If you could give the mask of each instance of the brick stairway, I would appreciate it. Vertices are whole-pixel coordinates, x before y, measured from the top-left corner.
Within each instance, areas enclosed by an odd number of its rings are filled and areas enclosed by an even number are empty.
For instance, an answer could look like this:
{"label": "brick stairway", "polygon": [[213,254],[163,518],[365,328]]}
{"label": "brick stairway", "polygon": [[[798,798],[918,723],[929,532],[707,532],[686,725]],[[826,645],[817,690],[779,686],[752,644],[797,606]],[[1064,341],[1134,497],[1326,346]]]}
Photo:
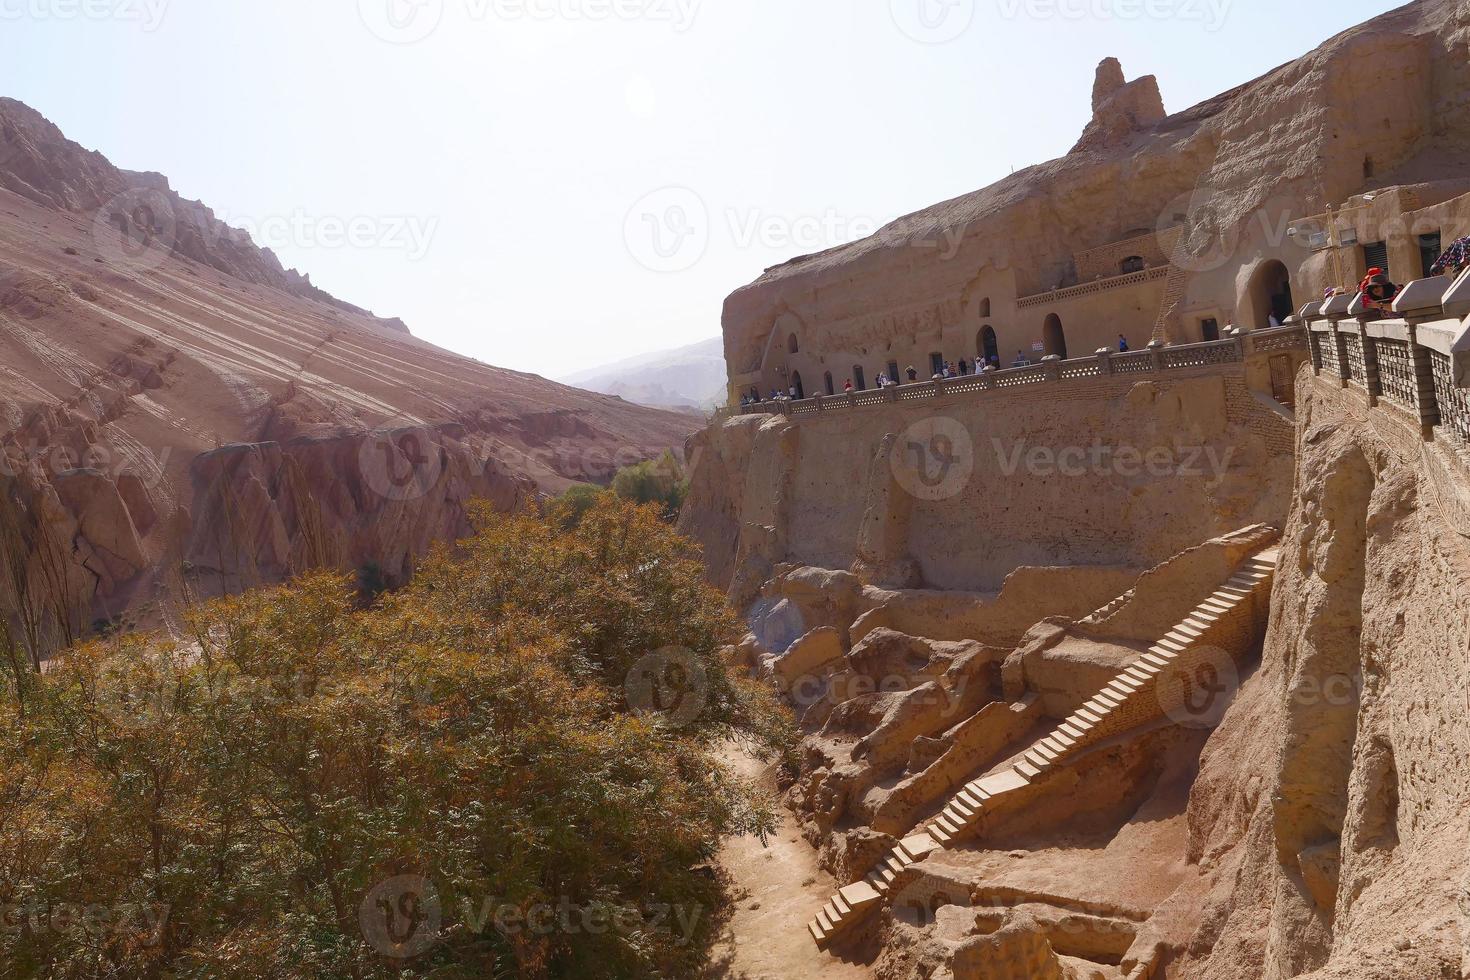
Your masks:
{"label": "brick stairway", "polygon": [[1176,265],[1171,265],[1166,282],[1165,292],[1155,324],[1152,339],[1168,342],[1178,342],[1182,340],[1172,328],[1177,320],[1178,309],[1184,298],[1188,280],[1188,274]]}
{"label": "brick stairway", "polygon": [[1022,800],[1032,784],[1088,748],[1165,716],[1170,706],[1158,683],[1168,672],[1187,671],[1207,662],[1213,651],[1225,650],[1238,659],[1257,635],[1257,610],[1268,601],[1280,550],[1270,546],[1246,560],[1236,573],[1174,628],[1053,731],[1033,745],[1016,763],[971,782],[956,794],[938,815],[905,840],[865,879],[840,891],[808,927],[819,948],[824,948],[883,901],[902,872],[937,849],[948,846],[973,833],[984,816],[993,815]]}

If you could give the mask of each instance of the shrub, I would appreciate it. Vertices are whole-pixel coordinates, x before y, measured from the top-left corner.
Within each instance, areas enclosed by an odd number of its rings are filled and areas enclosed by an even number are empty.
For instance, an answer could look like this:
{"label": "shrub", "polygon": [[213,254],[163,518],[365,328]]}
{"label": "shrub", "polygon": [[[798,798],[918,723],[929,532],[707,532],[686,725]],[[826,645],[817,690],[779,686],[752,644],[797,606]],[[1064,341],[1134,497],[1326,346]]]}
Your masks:
{"label": "shrub", "polygon": [[9,736],[0,748],[0,904],[21,927],[0,930],[0,959],[14,975],[60,977],[688,977],[697,973],[720,926],[724,886],[707,868],[725,835],[771,830],[773,805],[726,770],[711,750],[734,738],[765,752],[790,752],[792,729],[769,695],[728,669],[718,650],[736,631],[721,597],[704,586],[688,546],[653,511],[601,496],[571,533],[546,520],[476,510],[477,533],[455,551],[437,550],[410,585],[362,611],[351,578],[323,575],[199,607],[188,618],[186,639],[128,634],[72,650],[28,700],[24,717],[3,706]]}

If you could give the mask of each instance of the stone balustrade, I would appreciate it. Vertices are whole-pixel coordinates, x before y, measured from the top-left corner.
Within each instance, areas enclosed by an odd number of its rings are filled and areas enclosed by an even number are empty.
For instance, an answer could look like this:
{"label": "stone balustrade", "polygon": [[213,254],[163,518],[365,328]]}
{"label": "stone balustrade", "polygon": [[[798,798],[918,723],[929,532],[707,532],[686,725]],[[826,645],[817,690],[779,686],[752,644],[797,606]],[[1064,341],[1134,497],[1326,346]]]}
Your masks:
{"label": "stone balustrade", "polygon": [[1403,413],[1418,426],[1425,441],[1443,441],[1461,454],[1470,454],[1470,274],[1469,270],[1453,282],[1444,277],[1414,281],[1403,288],[1393,304],[1393,315],[1366,308],[1359,296],[1338,296],[1303,308],[1300,315],[1307,326],[1313,371],[1317,377],[1364,394],[1370,409],[1385,406]]}
{"label": "stone balustrade", "polygon": [[1174,346],[1151,344],[1147,349],[1121,353],[1105,349],[1090,357],[1065,360],[1049,355],[1040,364],[999,370],[986,369],[983,373],[796,400],[768,400],[740,408],[741,414],[778,414],[798,419],[830,412],[977,394],[983,392],[1100,379],[1118,375],[1141,376],[1243,363],[1250,355],[1307,349],[1307,334],[1300,325],[1295,324],[1264,331],[1241,333],[1224,340]]}

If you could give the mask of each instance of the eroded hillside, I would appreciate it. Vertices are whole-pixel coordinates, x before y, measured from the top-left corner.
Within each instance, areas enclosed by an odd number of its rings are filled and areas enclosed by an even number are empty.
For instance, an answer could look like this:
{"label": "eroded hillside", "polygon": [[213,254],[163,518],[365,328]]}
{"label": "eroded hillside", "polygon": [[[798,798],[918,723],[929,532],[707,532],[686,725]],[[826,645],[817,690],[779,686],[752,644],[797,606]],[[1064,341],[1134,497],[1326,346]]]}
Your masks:
{"label": "eroded hillside", "polygon": [[0,104],[0,444],[4,451],[5,551],[16,558],[11,599],[45,608],[51,647],[132,611],[148,619],[157,601],[183,587],[200,596],[274,580],[311,566],[360,571],[374,583],[400,583],[431,542],[460,536],[467,529],[464,503],[481,496],[508,510],[579,481],[606,482],[615,470],[681,445],[693,420],[486,365],[414,338],[398,322],[382,320],[321,293],[240,234],[217,224],[204,206],[180,201],[160,178],[126,174],[78,147],[18,103]]}

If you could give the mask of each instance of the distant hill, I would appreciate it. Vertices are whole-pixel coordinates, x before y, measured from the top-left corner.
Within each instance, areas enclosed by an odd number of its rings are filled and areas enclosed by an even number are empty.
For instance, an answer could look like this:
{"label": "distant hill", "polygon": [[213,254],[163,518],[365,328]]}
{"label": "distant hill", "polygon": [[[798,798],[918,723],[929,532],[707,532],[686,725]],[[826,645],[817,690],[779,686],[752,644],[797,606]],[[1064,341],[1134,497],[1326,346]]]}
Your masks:
{"label": "distant hill", "polygon": [[563,383],[599,393],[617,395],[628,401],[645,406],[708,409],[725,402],[727,376],[722,338],[715,337],[686,347],[645,354],[557,379]]}

